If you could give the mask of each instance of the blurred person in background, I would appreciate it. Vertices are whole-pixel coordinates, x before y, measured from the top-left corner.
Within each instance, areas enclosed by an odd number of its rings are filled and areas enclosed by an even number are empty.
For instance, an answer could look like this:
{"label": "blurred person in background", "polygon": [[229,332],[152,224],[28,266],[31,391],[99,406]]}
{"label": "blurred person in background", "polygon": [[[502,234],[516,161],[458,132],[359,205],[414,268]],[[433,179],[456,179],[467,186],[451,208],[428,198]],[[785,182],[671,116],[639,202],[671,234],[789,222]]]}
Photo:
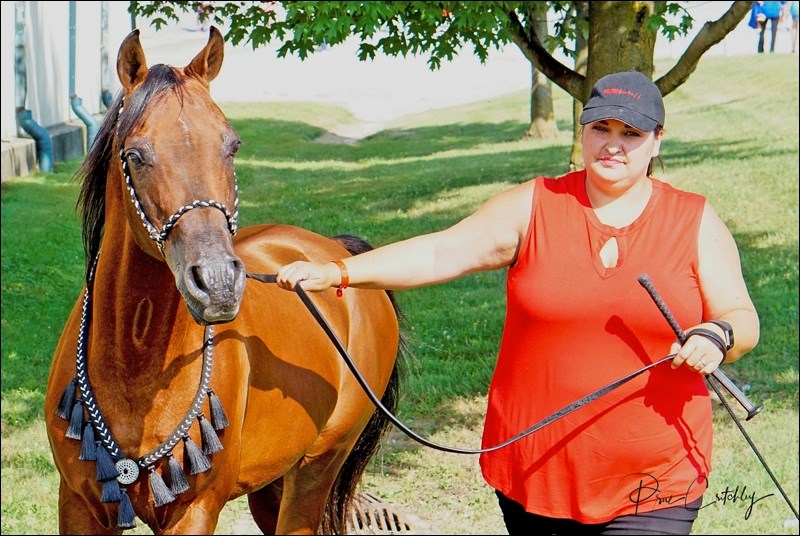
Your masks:
{"label": "blurred person in background", "polygon": [[[788,2],[784,1],[756,1],[752,9],[758,24],[759,36],[757,50],[758,53],[764,53],[765,49],[765,34],[767,26],[769,23],[771,33],[770,52],[774,54],[778,29],[779,25],[783,18],[784,14],[784,5]],[[751,15],[751,27],[752,25],[752,13]]]}

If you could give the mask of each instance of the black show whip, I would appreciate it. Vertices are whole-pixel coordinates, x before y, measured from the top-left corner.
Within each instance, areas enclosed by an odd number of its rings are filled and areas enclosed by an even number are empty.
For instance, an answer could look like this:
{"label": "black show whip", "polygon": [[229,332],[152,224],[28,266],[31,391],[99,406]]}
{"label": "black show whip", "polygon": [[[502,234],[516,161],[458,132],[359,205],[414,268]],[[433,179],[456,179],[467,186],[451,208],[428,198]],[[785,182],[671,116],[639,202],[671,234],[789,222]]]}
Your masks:
{"label": "black show whip", "polygon": [[[641,274],[638,279],[639,283],[645,288],[673,330],[681,344],[685,344],[687,337],[685,333],[681,328],[667,306],[654,287],[651,278],[646,274]],[[728,391],[743,407],[747,412],[746,420],[748,421],[760,412],[764,407],[764,405],[755,406],[739,388],[718,368],[710,374],[728,390]]]}
{"label": "black show whip", "polygon": [[[764,405],[755,406],[746,396],[718,367],[707,380],[730,415],[742,434],[776,486],[794,514],[795,518],[800,519],[797,510],[791,502],[777,479],[756,447],[718,388],[715,381],[711,381],[712,378],[723,385],[728,391],[744,408],[748,412],[747,421],[764,409]],[[687,337],[685,333],[680,327],[673,315],[654,287],[649,275],[643,274],[638,277],[639,283],[645,288],[673,330],[681,344],[685,343]]]}

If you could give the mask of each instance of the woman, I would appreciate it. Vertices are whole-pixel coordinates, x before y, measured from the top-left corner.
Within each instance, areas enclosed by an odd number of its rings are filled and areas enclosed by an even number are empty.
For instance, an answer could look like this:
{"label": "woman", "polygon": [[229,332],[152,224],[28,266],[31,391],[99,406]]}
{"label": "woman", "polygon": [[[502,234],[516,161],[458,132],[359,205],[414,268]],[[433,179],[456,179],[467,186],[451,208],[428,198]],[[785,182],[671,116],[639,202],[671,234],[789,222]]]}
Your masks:
{"label": "woman", "polygon": [[[657,158],[664,133],[664,107],[660,91],[645,75],[634,71],[610,74],[597,82],[580,118],[585,169],[556,179],[539,177],[500,193],[451,228],[391,244],[354,257],[323,264],[295,262],[278,270],[278,285],[289,290],[300,281],[305,290],[319,291],[334,287],[405,289],[444,282],[480,270],[507,268],[507,316],[490,390],[482,446],[494,446],[585,395],[674,352],[671,364],[657,367],[510,446],[480,456],[483,477],[496,490],[509,533],[689,533],[700,506],[711,468],[712,431],[710,398],[704,379],[724,360],[731,363],[756,346],[759,334],[758,318],[742,276],[738,250],[729,230],[702,196],[678,190],[651,176],[653,158]],[[682,346],[637,277],[646,272],[689,337]]]}

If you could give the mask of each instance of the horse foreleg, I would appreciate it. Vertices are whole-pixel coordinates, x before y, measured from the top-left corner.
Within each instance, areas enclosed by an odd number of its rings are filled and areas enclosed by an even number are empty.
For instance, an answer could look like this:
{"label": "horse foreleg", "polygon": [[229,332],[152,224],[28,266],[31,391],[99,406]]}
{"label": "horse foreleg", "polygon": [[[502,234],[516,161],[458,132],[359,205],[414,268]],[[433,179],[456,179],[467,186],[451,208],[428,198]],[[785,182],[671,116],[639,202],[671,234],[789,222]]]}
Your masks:
{"label": "horse foreleg", "polygon": [[198,498],[190,504],[180,513],[180,517],[170,524],[157,532],[159,534],[214,534],[216,528],[218,523],[219,515],[224,506],[224,502],[219,503],[216,497],[203,496]]}
{"label": "horse foreleg", "polygon": [[256,524],[263,533],[271,535],[277,534],[276,530],[281,503],[282,495],[282,478],[248,495],[248,499],[249,509]]}
{"label": "horse foreleg", "polygon": [[[73,491],[62,478],[59,489],[59,504],[58,513],[59,533],[72,535],[87,534],[106,535],[121,534],[122,530],[110,527],[116,527],[116,519],[109,518],[105,508],[95,508],[81,496]],[[101,522],[95,515],[106,516]]]}

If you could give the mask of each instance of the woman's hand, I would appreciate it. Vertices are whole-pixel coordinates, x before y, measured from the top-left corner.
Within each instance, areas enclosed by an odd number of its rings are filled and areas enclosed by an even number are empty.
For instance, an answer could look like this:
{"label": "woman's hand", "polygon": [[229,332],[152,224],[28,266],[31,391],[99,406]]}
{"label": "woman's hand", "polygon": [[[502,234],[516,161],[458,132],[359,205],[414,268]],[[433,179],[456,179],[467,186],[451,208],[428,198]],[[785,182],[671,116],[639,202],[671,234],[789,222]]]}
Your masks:
{"label": "woman's hand", "polygon": [[277,273],[276,282],[279,287],[288,290],[293,290],[297,283],[301,283],[302,288],[307,291],[322,291],[339,284],[341,278],[339,268],[332,262],[320,264],[302,261],[296,261],[280,268]]}
{"label": "woman's hand", "polygon": [[[671,365],[674,369],[684,365],[704,375],[708,375],[714,372],[723,361],[725,356],[719,347],[706,337],[698,335],[691,335],[691,329],[686,332],[687,336],[686,342],[682,345],[677,341],[671,345],[670,353],[676,354]],[[709,324],[703,324],[704,329]],[[694,328],[699,328],[702,326],[697,326]]]}

